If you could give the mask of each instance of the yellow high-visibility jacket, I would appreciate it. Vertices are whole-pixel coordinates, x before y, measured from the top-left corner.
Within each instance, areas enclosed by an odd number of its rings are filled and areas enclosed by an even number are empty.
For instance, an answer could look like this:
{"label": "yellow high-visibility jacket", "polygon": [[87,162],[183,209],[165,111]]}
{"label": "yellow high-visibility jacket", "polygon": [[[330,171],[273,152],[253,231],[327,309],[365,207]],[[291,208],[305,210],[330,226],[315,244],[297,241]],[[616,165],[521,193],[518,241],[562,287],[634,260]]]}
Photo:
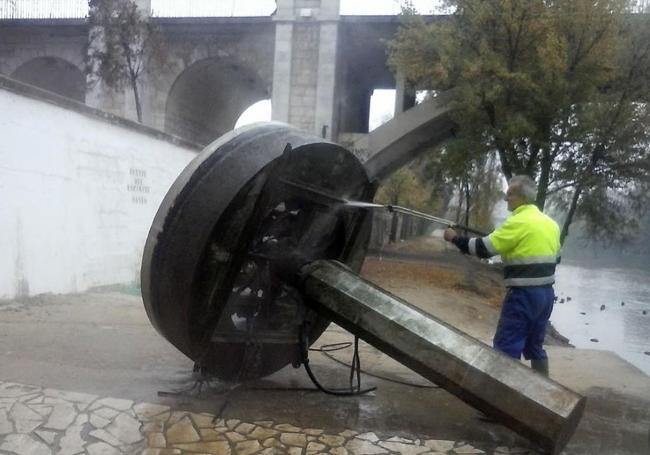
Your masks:
{"label": "yellow high-visibility jacket", "polygon": [[555,268],[560,258],[560,231],[556,222],[542,212],[533,204],[526,204],[516,208],[503,224],[486,237],[469,239],[468,246],[469,253],[485,257],[500,255],[504,264],[504,279],[506,287],[538,286],[554,284],[555,278]]}

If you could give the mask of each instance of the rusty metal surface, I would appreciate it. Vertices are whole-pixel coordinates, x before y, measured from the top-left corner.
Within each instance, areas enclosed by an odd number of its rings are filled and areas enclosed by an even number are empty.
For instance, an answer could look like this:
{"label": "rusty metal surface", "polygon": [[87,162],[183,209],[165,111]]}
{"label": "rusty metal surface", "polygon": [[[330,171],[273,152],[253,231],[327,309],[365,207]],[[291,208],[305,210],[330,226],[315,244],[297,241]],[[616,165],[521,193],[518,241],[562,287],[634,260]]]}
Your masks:
{"label": "rusty metal surface", "polygon": [[534,371],[451,326],[427,314],[359,277],[342,265],[332,261],[318,261],[303,268],[302,290],[316,310],[410,368],[444,388],[472,406],[497,420],[516,432],[530,439],[549,453],[558,454],[573,434],[584,410],[585,398]]}
{"label": "rusty metal surface", "polygon": [[[270,374],[291,362],[299,362],[298,332],[307,312],[302,297],[290,281],[301,265],[319,258],[338,259],[357,269],[364,257],[370,230],[369,218],[364,213],[338,209],[294,184],[307,184],[343,199],[372,199],[372,190],[363,167],[347,150],[284,124],[266,123],[240,129],[210,144],[181,174],[166,196],[155,218],[146,243],[141,274],[143,300],[150,320],[159,333],[199,365],[221,379],[236,381],[258,378]],[[330,322],[317,316],[309,339],[316,340]]]}

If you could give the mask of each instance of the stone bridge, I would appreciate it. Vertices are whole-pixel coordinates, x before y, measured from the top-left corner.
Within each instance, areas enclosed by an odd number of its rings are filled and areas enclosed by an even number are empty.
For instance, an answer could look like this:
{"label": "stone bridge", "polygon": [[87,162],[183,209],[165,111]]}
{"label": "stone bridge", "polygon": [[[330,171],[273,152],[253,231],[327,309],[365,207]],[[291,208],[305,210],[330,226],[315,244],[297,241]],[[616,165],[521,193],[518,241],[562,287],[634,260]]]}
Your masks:
{"label": "stone bridge", "polygon": [[[388,148],[404,155],[403,163],[422,145],[448,137],[450,127],[445,108],[440,108],[435,100],[406,115],[398,114],[414,105],[414,95],[408,95],[387,67],[385,41],[393,36],[399,24],[398,16],[340,16],[338,0],[278,0],[275,14],[264,17],[191,17],[173,18],[151,17],[161,28],[171,60],[165,68],[150,68],[141,85],[144,124],[204,145],[233,128],[241,113],[257,101],[271,99],[274,119],[286,122],[361,151],[367,159]],[[88,47],[89,27],[85,19],[29,19],[0,21],[0,73],[72,98],[89,105],[128,118],[135,118],[135,108],[131,91],[119,93],[103,89],[100,84],[88,87],[84,70]],[[397,88],[396,117],[367,137],[370,100],[373,90]],[[143,11],[151,11],[150,0],[137,0]],[[391,171],[377,164],[377,176],[382,177]]]}

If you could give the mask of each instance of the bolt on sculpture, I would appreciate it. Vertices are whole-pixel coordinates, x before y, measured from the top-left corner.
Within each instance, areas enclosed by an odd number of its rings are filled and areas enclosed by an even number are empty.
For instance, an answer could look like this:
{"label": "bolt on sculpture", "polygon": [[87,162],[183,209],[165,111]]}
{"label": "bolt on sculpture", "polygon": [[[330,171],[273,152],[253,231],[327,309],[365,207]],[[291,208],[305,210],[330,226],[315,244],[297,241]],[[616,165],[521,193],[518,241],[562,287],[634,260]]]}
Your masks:
{"label": "bolt on sculpture", "polygon": [[356,276],[363,261],[371,232],[371,218],[365,210],[349,210],[342,201],[350,200],[371,201],[376,188],[363,165],[346,149],[281,123],[270,122],[237,129],[209,145],[187,167],[172,186],[158,210],[146,242],[142,268],[142,292],[147,315],[158,332],[210,374],[227,381],[241,381],[264,377],[291,363],[297,366],[301,361],[301,339],[313,344],[332,320],[415,371],[554,454],[559,453],[574,432],[585,406],[585,398],[538,374],[454,328]]}

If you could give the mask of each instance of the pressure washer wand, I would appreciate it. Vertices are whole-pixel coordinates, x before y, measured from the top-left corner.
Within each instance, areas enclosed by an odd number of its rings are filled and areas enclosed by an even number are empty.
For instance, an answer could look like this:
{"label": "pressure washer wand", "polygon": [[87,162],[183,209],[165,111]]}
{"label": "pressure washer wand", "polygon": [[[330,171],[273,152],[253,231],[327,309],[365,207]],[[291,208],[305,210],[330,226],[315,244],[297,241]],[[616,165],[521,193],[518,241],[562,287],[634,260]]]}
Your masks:
{"label": "pressure washer wand", "polygon": [[476,234],[482,237],[489,235],[482,231],[463,225],[455,223],[453,221],[438,217],[411,209],[403,207],[391,205],[387,205],[386,207],[389,211],[401,213],[427,220],[453,228],[455,228]]}
{"label": "pressure washer wand", "polygon": [[343,205],[343,207],[358,209],[381,209],[400,213],[434,222],[439,224],[473,233],[483,237],[489,234],[460,224],[449,220],[411,209],[399,206],[387,204],[379,204],[361,201],[346,200],[333,195],[328,192],[304,183],[299,183],[284,179],[278,180],[285,185],[309,194],[313,200],[319,200],[338,203]]}
{"label": "pressure washer wand", "polygon": [[434,222],[440,224],[453,228],[455,228],[476,234],[482,237],[486,236],[487,233],[462,225],[456,223],[450,220],[434,216],[429,214],[404,207],[387,204],[380,204],[352,201],[347,201],[347,203],[350,207],[373,209],[385,209],[391,212],[395,212]]}

